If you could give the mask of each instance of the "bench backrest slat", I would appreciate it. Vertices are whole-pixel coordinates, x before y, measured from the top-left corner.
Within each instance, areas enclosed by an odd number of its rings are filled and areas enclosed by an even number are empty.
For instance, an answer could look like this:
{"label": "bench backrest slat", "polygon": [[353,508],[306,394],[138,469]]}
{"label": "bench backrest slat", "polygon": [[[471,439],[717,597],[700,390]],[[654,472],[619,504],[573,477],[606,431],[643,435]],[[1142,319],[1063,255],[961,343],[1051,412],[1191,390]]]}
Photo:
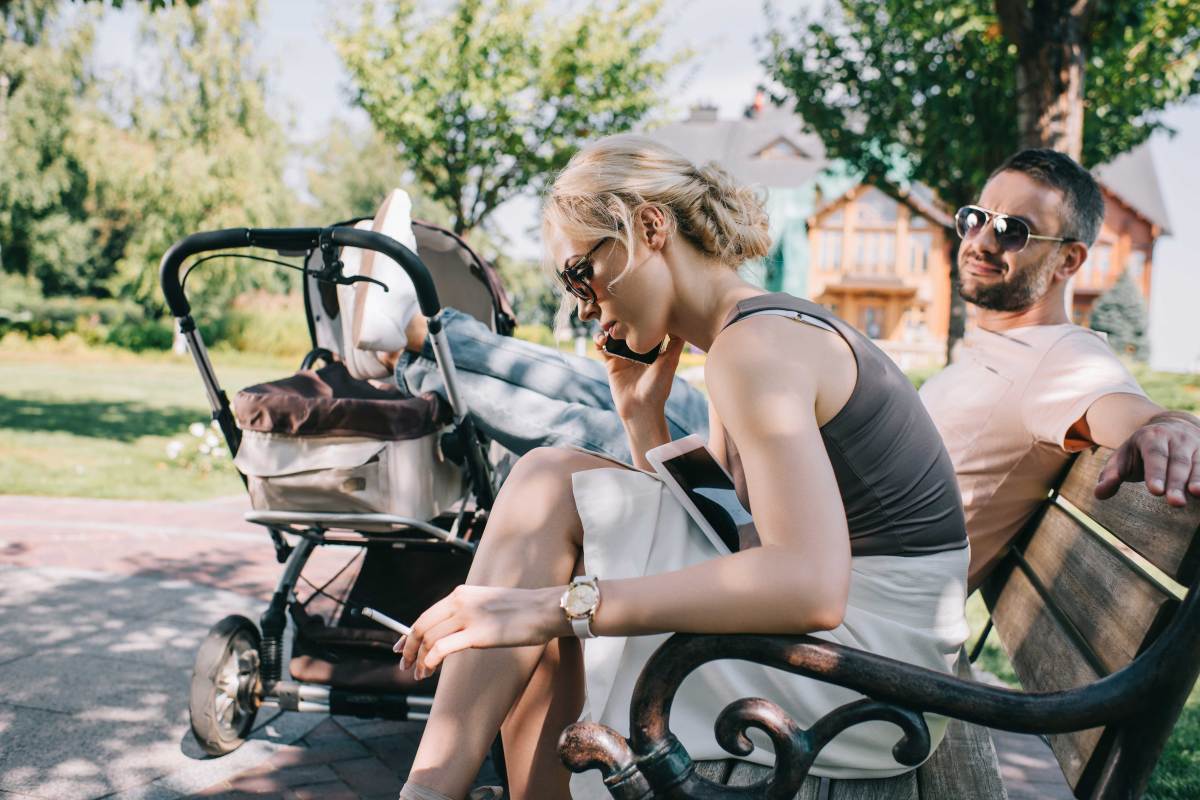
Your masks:
{"label": "bench backrest slat", "polygon": [[1149,632],[1165,605],[1178,603],[1175,599],[1160,588],[1127,559],[1060,507],[1050,506],[1039,524],[1037,533],[1024,549],[1023,558],[1052,604],[1081,638],[1092,655],[1091,662],[1105,674],[1119,670],[1130,662],[1143,647]]}
{"label": "bench backrest slat", "polygon": [[1093,492],[1100,472],[1112,451],[1104,448],[1080,453],[1059,490],[1059,495],[1120,539],[1168,575],[1185,585],[1190,585],[1200,571],[1200,538],[1196,537],[1197,517],[1194,501],[1182,509],[1170,508],[1163,498],[1151,495],[1142,484],[1124,484],[1115,497],[1105,500],[1096,499]]}
{"label": "bench backrest slat", "polygon": [[[1126,666],[1152,643],[1180,607],[1179,590],[1154,569],[1190,587],[1197,579],[1200,548],[1200,504],[1193,499],[1184,510],[1169,507],[1163,498],[1150,495],[1142,484],[1126,484],[1111,500],[1099,501],[1092,494],[1098,474],[1112,451],[1101,449],[1078,456],[1055,494],[1015,544],[1005,563],[982,589],[997,632],[1025,691],[1039,692],[1081,687]],[[1154,710],[1153,732],[1125,724],[1050,736],[1050,744],[1071,787],[1078,797],[1106,796],[1114,790],[1113,775],[1125,775],[1128,787],[1146,779],[1182,706],[1186,691],[1167,697],[1145,699]],[[1163,667],[1193,681],[1200,666],[1192,661]]]}
{"label": "bench backrest slat", "polygon": [[[1054,691],[1085,686],[1101,677],[1081,652],[1079,646],[1055,613],[1048,609],[1045,600],[1024,570],[1016,567],[996,595],[989,594],[995,587],[994,582],[985,587],[985,599],[992,613],[995,626],[1024,689],[1033,692]],[[1076,784],[1100,740],[1102,728],[1087,731],[1049,736],[1049,742],[1070,785]]]}

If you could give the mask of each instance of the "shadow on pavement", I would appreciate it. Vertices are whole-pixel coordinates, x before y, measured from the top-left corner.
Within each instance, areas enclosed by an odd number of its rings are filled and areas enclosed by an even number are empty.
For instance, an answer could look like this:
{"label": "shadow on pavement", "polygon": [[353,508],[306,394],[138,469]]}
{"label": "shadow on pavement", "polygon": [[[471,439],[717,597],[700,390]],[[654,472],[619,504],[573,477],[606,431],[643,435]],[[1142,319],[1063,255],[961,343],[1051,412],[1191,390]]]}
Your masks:
{"label": "shadow on pavement", "polygon": [[210,625],[229,613],[244,613],[256,620],[263,602],[176,578],[146,574],[125,577],[57,568],[21,568],[0,566],[0,791],[58,800],[116,796],[173,798],[195,792],[268,759],[282,745],[297,739],[321,719],[302,715],[262,715],[256,739],[223,759],[206,759],[190,734],[186,707],[192,660]]}

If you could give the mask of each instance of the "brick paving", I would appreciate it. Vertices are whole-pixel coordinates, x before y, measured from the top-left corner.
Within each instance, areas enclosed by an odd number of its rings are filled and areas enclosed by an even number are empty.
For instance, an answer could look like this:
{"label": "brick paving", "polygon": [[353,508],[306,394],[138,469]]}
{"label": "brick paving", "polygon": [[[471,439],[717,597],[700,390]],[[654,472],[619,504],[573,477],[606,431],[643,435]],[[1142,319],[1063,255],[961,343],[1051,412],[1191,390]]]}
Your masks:
{"label": "brick paving", "polygon": [[[243,800],[248,797],[287,800],[305,800],[309,798],[361,800],[394,800],[411,765],[422,728],[420,723],[369,721],[334,716],[325,720],[291,748],[274,756],[263,764],[191,796],[197,799]],[[500,782],[490,762],[485,763],[476,781],[476,785],[492,785]]]}
{"label": "brick paving", "polygon": [[[240,497],[197,503],[168,503],[0,496],[0,565],[31,568],[60,567],[123,576],[185,581],[266,601],[282,571],[265,531],[240,519],[248,501]],[[321,800],[394,798],[410,766],[422,724],[366,720],[337,716],[325,719],[298,740],[280,748],[261,763],[190,796],[195,798]],[[1047,746],[1039,737],[993,732],[1010,800],[1065,800],[1072,797]],[[305,572],[314,580],[330,575],[345,562],[349,551],[339,548],[318,548]],[[476,783],[498,783],[493,766],[486,762]],[[169,795],[173,800],[185,796],[176,792]]]}

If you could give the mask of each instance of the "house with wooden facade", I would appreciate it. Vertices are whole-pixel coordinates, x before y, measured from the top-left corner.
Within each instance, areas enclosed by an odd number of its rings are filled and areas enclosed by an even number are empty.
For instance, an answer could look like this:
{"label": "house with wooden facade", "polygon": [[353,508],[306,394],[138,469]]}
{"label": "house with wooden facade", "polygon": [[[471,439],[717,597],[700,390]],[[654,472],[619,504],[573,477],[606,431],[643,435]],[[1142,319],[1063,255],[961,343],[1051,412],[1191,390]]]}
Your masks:
{"label": "house with wooden facade", "polygon": [[[953,210],[943,206],[929,188],[917,183],[905,188],[863,184],[840,163],[827,160],[819,138],[802,130],[801,120],[788,110],[756,102],[741,119],[719,119],[715,108],[695,107],[687,119],[648,132],[696,162],[716,161],[741,181],[764,188],[774,244],[771,254],[750,275],[768,291],[785,291],[820,302],[878,342],[905,368],[943,361],[950,317],[950,258],[953,242]],[[1128,269],[1148,301],[1150,294],[1154,243],[1168,228],[1165,208],[1148,146],[1143,146],[1094,171],[1106,199],[1106,217],[1098,239],[1073,286],[1073,312],[1077,323],[1086,324],[1094,301]]]}

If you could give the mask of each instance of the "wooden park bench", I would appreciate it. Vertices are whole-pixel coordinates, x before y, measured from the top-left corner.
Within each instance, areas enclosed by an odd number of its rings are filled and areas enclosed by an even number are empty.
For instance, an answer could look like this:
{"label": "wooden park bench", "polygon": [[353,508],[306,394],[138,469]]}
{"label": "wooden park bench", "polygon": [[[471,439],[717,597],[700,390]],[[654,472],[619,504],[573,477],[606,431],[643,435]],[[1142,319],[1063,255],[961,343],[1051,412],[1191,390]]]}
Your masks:
{"label": "wooden park bench", "polygon": [[[972,682],[964,658],[958,678],[806,636],[676,634],[656,652],[640,675],[632,701],[630,739],[596,723],[576,723],[560,739],[561,758],[575,772],[599,768],[614,798],[756,797],[776,800],[830,798],[1005,798],[988,728],[1044,734],[1076,798],[1132,798],[1141,796],[1200,668],[1200,504],[1194,498],[1185,509],[1174,509],[1139,485],[1124,485],[1115,498],[1098,502],[1091,493],[1110,450],[1081,453],[982,590],[991,618],[974,650],[994,628],[1025,691]],[[779,707],[763,699],[743,699],[729,705],[716,720],[717,739],[733,754],[746,755],[753,749],[745,734],[751,726],[768,733],[777,755],[774,769],[739,761],[694,762],[668,729],[671,702],[684,677],[705,662],[730,658],[754,661],[862,692],[865,698],[833,711],[806,730],[797,726]],[[898,725],[897,761],[921,767],[891,779],[820,781],[807,773],[821,747],[850,725],[881,718]],[[929,735],[919,710],[953,717],[943,743],[928,761]]]}

